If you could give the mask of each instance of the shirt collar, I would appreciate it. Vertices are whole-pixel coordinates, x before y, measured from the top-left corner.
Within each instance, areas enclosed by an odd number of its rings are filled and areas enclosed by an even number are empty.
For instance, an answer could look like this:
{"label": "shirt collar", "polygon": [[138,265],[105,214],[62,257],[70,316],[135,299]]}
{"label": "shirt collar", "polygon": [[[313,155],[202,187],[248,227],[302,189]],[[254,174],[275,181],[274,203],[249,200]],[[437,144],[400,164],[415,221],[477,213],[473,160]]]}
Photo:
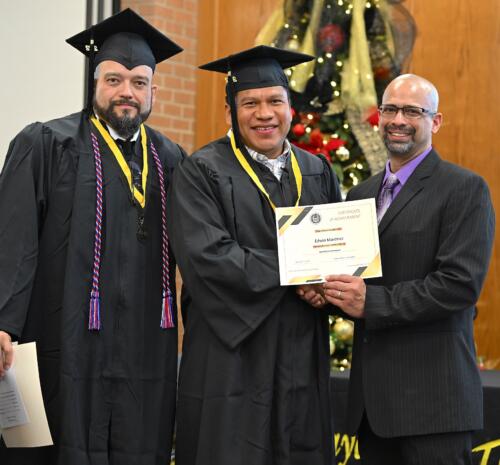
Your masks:
{"label": "shirt collar", "polygon": [[[417,167],[432,150],[432,146],[426,149],[426,150],[399,169],[395,174],[398,179],[399,183],[403,186]],[[390,163],[388,160],[386,163],[385,173],[382,185],[384,185],[387,179],[391,173],[390,167]]]}
{"label": "shirt collar", "polygon": [[246,148],[249,154],[254,160],[262,162],[266,162],[273,163],[274,160],[286,161],[290,152],[291,148],[290,142],[286,138],[284,141],[284,149],[282,153],[277,157],[271,159],[265,155],[258,152],[245,145]]}

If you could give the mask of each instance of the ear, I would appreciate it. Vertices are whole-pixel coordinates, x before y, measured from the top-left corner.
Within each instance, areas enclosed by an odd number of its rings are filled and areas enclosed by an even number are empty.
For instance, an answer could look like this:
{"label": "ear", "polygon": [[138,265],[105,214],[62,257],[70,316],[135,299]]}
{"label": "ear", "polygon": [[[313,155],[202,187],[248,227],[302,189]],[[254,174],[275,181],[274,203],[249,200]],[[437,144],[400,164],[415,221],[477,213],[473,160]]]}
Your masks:
{"label": "ear", "polygon": [[158,90],[158,86],[156,85],[152,85],[151,88],[151,102],[153,106],[156,100],[156,95]]}
{"label": "ear", "polygon": [[231,114],[231,110],[229,105],[226,102],[225,107],[225,120],[227,125],[232,126]]}
{"label": "ear", "polygon": [[436,134],[439,130],[441,126],[443,121],[443,117],[442,113],[437,113],[433,116],[432,125],[432,133]]}

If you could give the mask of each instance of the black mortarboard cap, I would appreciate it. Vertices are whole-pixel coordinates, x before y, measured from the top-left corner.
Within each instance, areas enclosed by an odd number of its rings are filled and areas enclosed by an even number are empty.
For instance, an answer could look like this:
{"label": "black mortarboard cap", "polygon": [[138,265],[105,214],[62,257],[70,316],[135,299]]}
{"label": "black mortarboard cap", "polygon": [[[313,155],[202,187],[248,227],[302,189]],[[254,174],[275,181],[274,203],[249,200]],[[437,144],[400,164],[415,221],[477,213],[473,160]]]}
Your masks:
{"label": "black mortarboard cap", "polygon": [[228,74],[228,90],[231,83],[234,93],[243,90],[258,88],[277,86],[288,87],[288,81],[283,70],[296,65],[313,60],[314,56],[263,45],[260,45],[200,66],[200,69]]}
{"label": "black mortarboard cap", "polygon": [[89,58],[88,99],[87,107],[90,107],[93,84],[93,74],[96,66],[103,61],[108,60],[117,62],[130,69],[140,65],[148,65],[154,72],[156,64],[184,50],[132,10],[128,8],[77,34],[65,41],[70,44]]}
{"label": "black mortarboard cap", "polygon": [[[94,64],[107,60],[115,61],[130,69],[136,66],[143,65],[149,66],[154,70],[156,64],[182,51],[183,49],[146,21],[131,9],[126,9],[81,32],[66,40],[70,44],[88,57],[95,50]],[[97,50],[89,46],[92,39]]]}

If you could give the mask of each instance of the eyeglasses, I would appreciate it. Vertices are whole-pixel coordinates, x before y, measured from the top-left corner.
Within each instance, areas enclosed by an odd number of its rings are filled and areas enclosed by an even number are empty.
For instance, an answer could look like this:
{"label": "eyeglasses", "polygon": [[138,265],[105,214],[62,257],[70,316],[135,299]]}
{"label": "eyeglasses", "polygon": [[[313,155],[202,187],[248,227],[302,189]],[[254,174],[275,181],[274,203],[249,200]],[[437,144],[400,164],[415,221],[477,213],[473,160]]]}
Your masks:
{"label": "eyeglasses", "polygon": [[394,105],[387,104],[389,105],[381,105],[378,109],[380,115],[386,118],[395,118],[398,112],[401,110],[404,117],[408,119],[416,119],[420,118],[424,115],[434,116],[437,113],[420,107],[414,106],[403,106],[401,107]]}

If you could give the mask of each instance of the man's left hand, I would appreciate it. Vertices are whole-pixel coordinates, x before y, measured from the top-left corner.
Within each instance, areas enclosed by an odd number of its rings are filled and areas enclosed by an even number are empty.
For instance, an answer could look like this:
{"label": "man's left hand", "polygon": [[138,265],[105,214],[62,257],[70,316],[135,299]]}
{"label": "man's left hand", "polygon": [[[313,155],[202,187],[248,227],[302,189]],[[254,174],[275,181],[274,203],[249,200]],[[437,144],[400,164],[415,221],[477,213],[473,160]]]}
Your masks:
{"label": "man's left hand", "polygon": [[341,274],[343,275],[332,275],[325,277],[326,281],[323,285],[324,293],[326,300],[330,303],[336,306],[353,318],[364,318],[364,312],[366,293],[366,286],[362,278],[354,276]]}

